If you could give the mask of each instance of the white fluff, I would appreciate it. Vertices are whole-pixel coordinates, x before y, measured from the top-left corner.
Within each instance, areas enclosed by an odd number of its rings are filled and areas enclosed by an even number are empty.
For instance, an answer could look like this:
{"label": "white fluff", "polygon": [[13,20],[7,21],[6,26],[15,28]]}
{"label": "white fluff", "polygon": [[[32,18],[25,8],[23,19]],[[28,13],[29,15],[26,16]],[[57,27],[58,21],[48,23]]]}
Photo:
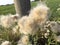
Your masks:
{"label": "white fluff", "polygon": [[44,24],[46,20],[47,20],[49,15],[48,14],[49,9],[46,5],[42,4],[39,5],[31,10],[30,14],[28,15],[31,17],[35,20],[37,20],[35,21],[41,25]]}
{"label": "white fluff", "polygon": [[49,8],[47,6],[43,5],[40,5],[36,7],[31,10],[29,16],[25,16],[21,18],[18,22],[18,24],[20,28],[20,32],[26,34],[32,34],[36,32],[37,32],[39,26],[37,25],[41,25],[44,24],[47,19],[48,19],[48,14],[47,16]]}
{"label": "white fluff", "polygon": [[10,45],[12,44],[8,41],[5,41],[4,43],[3,41],[1,45]]}
{"label": "white fluff", "polygon": [[33,27],[33,31],[36,25],[31,18],[27,17],[23,16],[25,17],[23,17],[19,20],[18,24],[20,28],[20,33],[29,34],[30,34],[32,33],[32,29]]}
{"label": "white fluff", "polygon": [[17,23],[17,19],[20,17],[17,15],[10,15],[12,14],[5,16],[4,15],[0,16],[0,25],[1,25],[6,28],[8,28],[12,26],[16,21]]}

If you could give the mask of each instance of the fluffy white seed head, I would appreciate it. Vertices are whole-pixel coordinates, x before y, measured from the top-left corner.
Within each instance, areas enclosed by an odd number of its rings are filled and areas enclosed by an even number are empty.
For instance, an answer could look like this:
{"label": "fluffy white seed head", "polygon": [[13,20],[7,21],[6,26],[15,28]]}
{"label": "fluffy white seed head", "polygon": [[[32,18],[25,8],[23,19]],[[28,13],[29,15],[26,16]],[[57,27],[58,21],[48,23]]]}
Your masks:
{"label": "fluffy white seed head", "polygon": [[19,18],[18,24],[20,28],[19,32],[20,30],[20,33],[22,33],[26,34],[31,33],[32,29],[31,31],[31,26],[29,25],[33,22],[32,19],[27,16],[23,16],[20,20]]}
{"label": "fluffy white seed head", "polygon": [[47,20],[49,15],[48,14],[49,8],[45,5],[43,4],[41,4],[32,9],[29,15],[30,16],[35,20],[41,24],[41,23],[45,23],[46,19]]}
{"label": "fluffy white seed head", "polygon": [[4,27],[8,28],[12,26],[16,21],[17,23],[17,21],[19,17],[18,15],[10,15],[12,14],[5,16],[3,15],[1,16],[0,21],[0,25],[2,25]]}

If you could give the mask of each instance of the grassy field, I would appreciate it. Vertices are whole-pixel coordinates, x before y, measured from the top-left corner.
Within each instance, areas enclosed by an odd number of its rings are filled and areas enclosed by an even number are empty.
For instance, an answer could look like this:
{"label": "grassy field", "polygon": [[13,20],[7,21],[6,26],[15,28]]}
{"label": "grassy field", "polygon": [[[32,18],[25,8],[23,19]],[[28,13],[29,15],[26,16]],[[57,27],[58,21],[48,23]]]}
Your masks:
{"label": "grassy field", "polygon": [[8,14],[12,13],[10,14],[15,14],[15,11],[14,4],[10,4],[12,5],[4,5],[0,6],[0,15],[4,15],[3,14],[5,15]]}

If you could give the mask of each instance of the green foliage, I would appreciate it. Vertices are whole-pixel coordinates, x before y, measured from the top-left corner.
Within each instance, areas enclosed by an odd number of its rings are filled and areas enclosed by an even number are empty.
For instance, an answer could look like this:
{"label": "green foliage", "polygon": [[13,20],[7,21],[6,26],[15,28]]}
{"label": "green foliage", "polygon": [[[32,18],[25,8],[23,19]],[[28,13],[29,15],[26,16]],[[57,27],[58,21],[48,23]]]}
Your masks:
{"label": "green foliage", "polygon": [[31,2],[31,6],[32,8],[36,6],[38,2]]}
{"label": "green foliage", "polygon": [[59,20],[60,22],[60,8],[59,10],[60,6],[60,0],[46,0],[46,2],[48,6],[49,7],[51,12],[51,16],[50,20],[55,20],[55,21]]}
{"label": "green foliage", "polygon": [[14,4],[10,4],[12,5],[4,5],[0,6],[0,15],[12,14],[15,14],[15,11]]}

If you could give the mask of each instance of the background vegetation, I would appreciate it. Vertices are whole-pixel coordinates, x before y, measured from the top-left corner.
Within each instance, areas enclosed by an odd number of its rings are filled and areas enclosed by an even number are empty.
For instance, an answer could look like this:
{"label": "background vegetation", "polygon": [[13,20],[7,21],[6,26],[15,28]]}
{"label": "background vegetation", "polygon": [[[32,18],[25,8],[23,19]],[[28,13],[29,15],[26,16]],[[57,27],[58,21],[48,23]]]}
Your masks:
{"label": "background vegetation", "polygon": [[50,20],[55,20],[55,21],[59,20],[60,22],[60,0],[46,0],[46,2],[49,8],[50,8],[51,14],[50,12],[51,16]]}
{"label": "background vegetation", "polygon": [[0,15],[4,15],[8,14],[12,13],[10,14],[15,14],[15,11],[14,4],[10,4],[12,5],[8,4],[6,5],[1,5],[0,8]]}

